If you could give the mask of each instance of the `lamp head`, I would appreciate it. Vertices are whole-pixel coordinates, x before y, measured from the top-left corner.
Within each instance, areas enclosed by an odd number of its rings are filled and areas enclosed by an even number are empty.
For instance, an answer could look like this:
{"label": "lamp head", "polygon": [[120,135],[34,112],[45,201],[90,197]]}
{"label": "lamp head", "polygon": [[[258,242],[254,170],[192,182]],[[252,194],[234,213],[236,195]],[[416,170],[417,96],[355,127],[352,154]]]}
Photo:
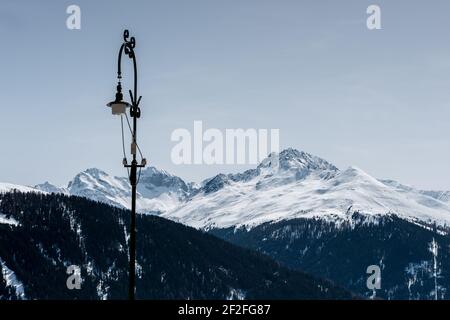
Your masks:
{"label": "lamp head", "polygon": [[121,83],[119,82],[117,86],[117,90],[115,98],[115,100],[108,103],[107,106],[111,108],[113,116],[114,115],[120,115],[125,113],[127,108],[131,106],[130,104],[124,101],[123,102],[123,97]]}

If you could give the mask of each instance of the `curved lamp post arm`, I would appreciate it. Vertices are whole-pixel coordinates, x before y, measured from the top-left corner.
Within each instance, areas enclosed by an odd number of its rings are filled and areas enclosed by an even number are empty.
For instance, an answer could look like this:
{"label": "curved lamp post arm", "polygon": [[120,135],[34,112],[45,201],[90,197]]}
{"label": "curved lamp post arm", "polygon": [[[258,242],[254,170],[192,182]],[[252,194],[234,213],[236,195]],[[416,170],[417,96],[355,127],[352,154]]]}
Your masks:
{"label": "curved lamp post arm", "polygon": [[136,58],[134,50],[136,42],[134,37],[129,38],[129,31],[125,30],[123,34],[123,38],[124,42],[121,47],[119,51],[118,60],[118,73],[117,71],[119,82],[121,81],[122,75],[121,60],[122,62],[122,54],[125,53],[129,58],[133,60],[134,78],[134,91],[129,90],[131,101],[132,107],[130,110],[130,116],[140,118],[140,111],[139,104],[142,97],[140,95],[138,99],[137,88],[138,83],[137,78],[137,65]]}

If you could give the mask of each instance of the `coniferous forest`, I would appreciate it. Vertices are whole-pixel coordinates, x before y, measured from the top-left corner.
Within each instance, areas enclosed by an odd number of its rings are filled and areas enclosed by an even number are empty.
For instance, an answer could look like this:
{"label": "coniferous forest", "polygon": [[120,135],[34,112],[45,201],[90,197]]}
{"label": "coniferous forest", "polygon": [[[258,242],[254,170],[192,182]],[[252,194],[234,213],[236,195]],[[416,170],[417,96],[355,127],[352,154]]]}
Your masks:
{"label": "coniferous forest", "polygon": [[[126,299],[128,287],[128,256],[127,247],[129,212],[118,208],[79,197],[56,194],[46,194],[11,192],[0,195],[0,213],[7,219],[15,223],[0,223],[0,256],[3,271],[0,280],[0,299]],[[216,237],[183,225],[151,215],[138,215],[137,256],[137,275],[136,298],[144,299],[351,299],[354,295],[328,281],[319,279],[298,271],[292,271],[260,253],[235,246]],[[67,285],[68,277],[67,268],[73,264],[81,268],[81,288],[69,290]],[[13,272],[14,279],[8,282],[6,268]]]}
{"label": "coniferous forest", "polygon": [[[262,252],[291,268],[304,271],[317,276],[331,279],[340,285],[367,298],[372,297],[373,291],[368,289],[366,282],[368,277],[367,267],[371,265],[381,265],[381,288],[376,293],[376,297],[384,299],[421,300],[449,299],[450,275],[450,238],[448,229],[438,229],[433,225],[413,223],[393,215],[387,215],[371,221],[370,217],[354,212],[349,221],[341,224],[319,219],[294,219],[273,223],[265,223],[249,230],[242,228],[236,229],[232,228],[212,230],[212,233],[235,244]],[[433,256],[430,247],[434,241],[438,247],[435,274]]]}

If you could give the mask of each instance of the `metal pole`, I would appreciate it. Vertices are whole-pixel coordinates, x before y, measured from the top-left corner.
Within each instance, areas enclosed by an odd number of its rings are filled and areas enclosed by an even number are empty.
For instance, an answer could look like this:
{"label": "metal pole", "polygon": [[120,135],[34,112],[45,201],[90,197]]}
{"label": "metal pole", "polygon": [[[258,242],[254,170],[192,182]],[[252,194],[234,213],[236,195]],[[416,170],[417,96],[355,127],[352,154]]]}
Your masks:
{"label": "metal pole", "polygon": [[[131,164],[130,177],[130,182],[132,189],[132,195],[130,227],[130,255],[129,278],[129,299],[134,301],[135,295],[135,275],[136,269],[135,265],[136,255],[136,198],[137,176],[136,144],[137,130],[137,116],[136,112],[133,112],[133,126],[132,147],[133,159]],[[137,108],[137,107],[133,101],[133,108]]]}
{"label": "metal pole", "polygon": [[135,295],[135,274],[136,266],[135,268],[136,252],[136,164],[136,160],[133,160],[130,172],[130,179],[132,190],[132,195],[130,231],[130,246],[129,244],[130,249],[129,254],[130,258],[129,265],[129,299],[134,301]]}
{"label": "metal pole", "polygon": [[133,158],[131,165],[125,163],[124,166],[131,169],[129,178],[131,186],[132,194],[130,224],[129,257],[129,300],[135,300],[136,264],[136,212],[136,189],[138,181],[137,180],[137,168],[141,168],[145,167],[146,162],[143,158],[141,164],[138,164],[136,157],[137,141],[137,119],[140,118],[140,110],[139,105],[141,97],[137,95],[137,65],[134,51],[135,43],[134,37],[129,38],[129,34],[128,30],[124,30],[124,42],[119,50],[118,63],[118,78],[121,79],[121,61],[122,53],[125,53],[129,58],[133,60],[134,78],[134,88],[133,93],[130,89],[131,105],[130,115],[133,119],[132,141],[131,150]]}

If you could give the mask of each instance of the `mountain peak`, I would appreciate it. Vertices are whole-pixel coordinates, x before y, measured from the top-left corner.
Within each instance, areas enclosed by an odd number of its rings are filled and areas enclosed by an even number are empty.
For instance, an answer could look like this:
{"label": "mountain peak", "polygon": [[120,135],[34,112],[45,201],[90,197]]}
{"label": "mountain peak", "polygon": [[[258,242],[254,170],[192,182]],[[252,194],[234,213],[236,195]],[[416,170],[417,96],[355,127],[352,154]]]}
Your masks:
{"label": "mountain peak", "polygon": [[83,174],[87,174],[92,176],[96,178],[99,178],[97,177],[108,175],[107,173],[97,168],[93,168],[88,168],[80,173]]}
{"label": "mountain peak", "polygon": [[34,187],[56,187],[48,181],[44,181],[46,182],[37,185]]}
{"label": "mountain peak", "polygon": [[163,169],[159,169],[154,166],[149,166],[143,169],[142,170],[142,174],[149,175],[159,174],[163,174],[168,176],[172,176],[173,175],[169,173]]}
{"label": "mountain peak", "polygon": [[151,166],[141,171],[140,184],[138,185],[138,189],[144,196],[148,196],[153,197],[162,193],[173,191],[184,193],[187,193],[189,189],[188,185],[180,178],[171,174],[166,171],[158,168]]}
{"label": "mountain peak", "polygon": [[212,193],[217,191],[224,187],[226,185],[230,184],[230,180],[228,176],[224,174],[219,174],[214,177],[205,183],[203,189],[206,195],[207,194]]}
{"label": "mountain peak", "polygon": [[276,185],[285,184],[294,181],[301,180],[314,172],[319,178],[327,180],[335,176],[339,169],[325,160],[302,151],[292,148],[287,148],[279,153],[273,152],[268,155],[255,169],[250,169],[242,173],[226,174],[219,174],[209,179],[204,180],[202,189],[206,194],[215,192],[232,183],[247,182],[259,176],[263,181],[258,182],[258,188],[266,184],[272,187]]}
{"label": "mountain peak", "polygon": [[[278,153],[272,152],[267,158],[262,161],[258,167],[259,170],[278,166],[278,168],[284,171],[292,171],[296,172],[296,175],[305,176],[314,171],[338,172],[339,169],[325,160],[321,158],[293,148],[288,148]],[[273,162],[278,160],[278,164]]]}
{"label": "mountain peak", "polygon": [[34,186],[35,189],[46,192],[51,193],[63,193],[63,194],[67,193],[67,190],[65,188],[61,187],[59,187],[47,181],[44,181],[46,182]]}
{"label": "mountain peak", "polygon": [[293,168],[297,168],[317,170],[327,170],[338,171],[338,168],[321,158],[302,151],[297,150],[292,148],[289,148],[282,151],[279,155],[280,166],[284,169]]}

